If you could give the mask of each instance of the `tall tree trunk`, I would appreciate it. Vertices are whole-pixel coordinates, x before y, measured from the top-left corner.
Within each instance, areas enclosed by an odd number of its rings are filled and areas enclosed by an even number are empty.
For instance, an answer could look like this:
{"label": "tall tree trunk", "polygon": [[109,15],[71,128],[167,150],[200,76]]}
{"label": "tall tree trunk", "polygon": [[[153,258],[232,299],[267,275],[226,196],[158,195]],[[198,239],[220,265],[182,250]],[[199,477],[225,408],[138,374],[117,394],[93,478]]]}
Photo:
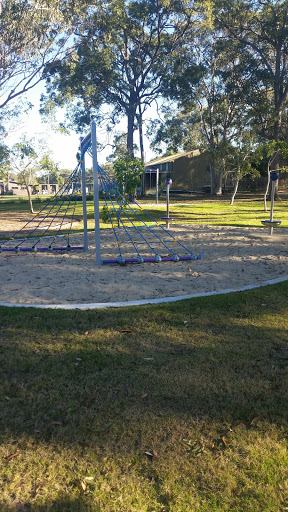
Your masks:
{"label": "tall tree trunk", "polygon": [[222,173],[217,172],[216,169],[215,163],[214,161],[210,161],[210,179],[211,191],[211,195],[222,195]]}
{"label": "tall tree trunk", "polygon": [[134,130],[136,113],[137,105],[135,94],[131,93],[129,101],[129,106],[127,110],[128,129],[127,132],[127,150],[131,157],[134,158]]}
{"label": "tall tree trunk", "polygon": [[23,174],[23,178],[26,190],[27,190],[28,198],[29,199],[30,211],[32,214],[34,213],[32,201],[30,187],[28,183],[27,184],[27,180],[25,174]]}
{"label": "tall tree trunk", "polygon": [[223,180],[222,173],[216,172],[215,174],[214,191],[214,195],[218,195],[218,196],[222,195],[222,182]]}
{"label": "tall tree trunk", "polygon": [[210,161],[209,165],[210,169],[210,194],[212,195],[214,194],[215,182],[215,165],[213,161]]}
{"label": "tall tree trunk", "polygon": [[[138,122],[139,130],[139,139],[140,149],[141,159],[144,164],[145,162],[144,144],[143,131],[143,120],[142,116],[141,103],[139,103],[139,118]],[[145,194],[145,173],[144,171],[141,177],[142,191],[142,195],[144,198]]]}
{"label": "tall tree trunk", "polygon": [[[276,142],[279,140],[279,136],[281,132],[282,114],[282,109],[279,103],[277,96],[275,99],[275,107],[277,114],[276,121],[275,119],[273,130],[273,137]],[[271,170],[275,170],[278,171],[280,166],[280,156],[279,151],[277,151],[273,164],[273,169]],[[275,194],[274,198],[275,200],[279,200],[279,181],[278,179],[275,183]]]}
{"label": "tall tree trunk", "polygon": [[127,141],[127,150],[131,157],[134,158],[134,122],[135,118],[133,114],[129,114],[128,117],[128,122]]}
{"label": "tall tree trunk", "polygon": [[230,205],[233,205],[234,204],[235,196],[236,196],[239,184],[239,178],[236,178],[234,182],[234,186],[233,193],[231,198]]}

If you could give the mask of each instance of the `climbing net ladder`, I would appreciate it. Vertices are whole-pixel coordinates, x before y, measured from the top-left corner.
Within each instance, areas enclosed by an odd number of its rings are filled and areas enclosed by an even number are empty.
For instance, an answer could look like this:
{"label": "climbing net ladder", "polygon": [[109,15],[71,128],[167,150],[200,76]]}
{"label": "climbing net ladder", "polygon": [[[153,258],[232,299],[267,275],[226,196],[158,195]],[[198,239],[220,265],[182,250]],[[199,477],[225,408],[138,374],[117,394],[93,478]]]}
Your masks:
{"label": "climbing net ladder", "polygon": [[41,251],[57,251],[83,249],[83,245],[79,247],[70,245],[70,237],[73,223],[75,220],[75,213],[78,195],[81,193],[81,166],[79,162],[75,169],[59,190],[55,196],[50,199],[40,211],[19,230],[12,235],[9,239],[0,240],[0,252],[5,251],[13,251],[17,252],[24,251],[30,251],[34,252]]}
{"label": "climbing net ladder", "polygon": [[[118,263],[123,264],[137,262],[137,263],[150,262],[173,261],[197,259],[198,258],[157,221],[135,201],[130,197],[122,192],[121,187],[112,179],[99,167],[99,181],[102,192],[102,196],[105,203],[105,211],[112,227],[118,249],[118,258],[114,259],[102,260],[103,263]],[[125,252],[128,256],[131,252],[135,254],[135,257],[125,256]],[[179,249],[181,254],[186,254],[179,256],[178,254]]]}
{"label": "climbing net ladder", "polygon": [[[93,167],[96,264],[117,263],[121,265],[128,263],[135,263],[188,260],[203,259],[203,252],[197,256],[187,248],[172,234],[158,222],[133,199],[127,195],[119,185],[98,165],[97,158],[96,125],[92,123],[91,132],[80,142],[81,158],[75,169],[58,192],[37,214],[9,239],[0,240],[0,252],[5,251],[47,251],[88,250],[88,239],[85,170],[85,153],[92,157]],[[117,250],[117,257],[102,259],[101,254],[101,245],[99,213],[99,196],[103,199],[104,205],[102,212],[111,225]],[[82,193],[84,234],[84,246],[71,245],[70,240],[75,213],[78,196]]]}

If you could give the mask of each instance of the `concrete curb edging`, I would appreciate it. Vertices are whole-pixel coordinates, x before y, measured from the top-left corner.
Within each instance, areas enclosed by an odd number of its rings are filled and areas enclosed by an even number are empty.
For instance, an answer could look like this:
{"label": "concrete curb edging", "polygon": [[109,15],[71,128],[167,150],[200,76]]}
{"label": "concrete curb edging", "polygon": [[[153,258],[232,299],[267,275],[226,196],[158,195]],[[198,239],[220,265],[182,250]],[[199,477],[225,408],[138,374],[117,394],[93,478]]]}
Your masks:
{"label": "concrete curb edging", "polygon": [[194,298],[225,294],[250,290],[266,286],[280,283],[288,280],[288,275],[283,277],[265,281],[259,284],[249,285],[234,289],[226,289],[215,291],[191,294],[181,296],[157,298],[155,299],[147,299],[131,301],[100,303],[76,304],[44,304],[8,303],[0,302],[0,306],[9,307],[35,308],[46,309],[55,309],[73,310],[78,309],[82,310],[97,309],[115,308],[137,306],[152,304],[172,303],[182,300]]}

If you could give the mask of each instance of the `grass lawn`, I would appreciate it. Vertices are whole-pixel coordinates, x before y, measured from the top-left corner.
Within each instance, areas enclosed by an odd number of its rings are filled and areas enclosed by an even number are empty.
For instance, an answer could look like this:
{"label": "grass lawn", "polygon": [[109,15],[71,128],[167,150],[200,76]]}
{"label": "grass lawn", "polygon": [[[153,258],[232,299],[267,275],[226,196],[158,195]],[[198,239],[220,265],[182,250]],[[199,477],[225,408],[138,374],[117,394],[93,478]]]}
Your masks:
{"label": "grass lawn", "polygon": [[[228,226],[251,227],[259,227],[265,229],[261,224],[261,220],[269,220],[270,216],[270,201],[267,202],[268,211],[264,213],[264,208],[263,195],[241,194],[232,207],[228,196],[224,196],[220,198],[212,198],[209,196],[201,196],[197,195],[193,196],[171,196],[170,207],[170,216],[174,216],[175,220],[172,225],[191,224],[222,225]],[[151,198],[138,201],[154,220],[161,222],[161,217],[166,216],[166,197],[161,197],[157,206],[155,204],[155,198]],[[0,198],[0,218],[2,213],[11,212],[12,216],[18,212],[27,212],[29,209],[27,200],[16,198],[14,202],[8,197]],[[287,193],[281,193],[281,200],[275,202],[274,207],[274,219],[283,221],[280,227],[288,227],[288,200]],[[79,222],[73,226],[72,232],[83,231],[82,214],[82,202],[79,200],[76,207],[74,219]],[[94,208],[93,201],[87,201],[88,229],[94,230]],[[36,212],[43,208],[48,199],[45,196],[35,200],[34,206]],[[101,219],[102,210],[105,205],[103,199],[100,203],[100,227],[103,229],[111,227],[110,221],[104,223]],[[145,219],[145,221],[153,223],[143,212],[137,212],[140,218]],[[137,217],[128,212],[130,218],[137,224]],[[125,215],[122,216],[125,222]]]}
{"label": "grass lawn", "polygon": [[241,293],[195,299],[167,305],[110,310],[72,311],[0,308],[0,441],[0,511],[112,512],[281,512],[288,508],[288,378],[288,282],[278,285]]}

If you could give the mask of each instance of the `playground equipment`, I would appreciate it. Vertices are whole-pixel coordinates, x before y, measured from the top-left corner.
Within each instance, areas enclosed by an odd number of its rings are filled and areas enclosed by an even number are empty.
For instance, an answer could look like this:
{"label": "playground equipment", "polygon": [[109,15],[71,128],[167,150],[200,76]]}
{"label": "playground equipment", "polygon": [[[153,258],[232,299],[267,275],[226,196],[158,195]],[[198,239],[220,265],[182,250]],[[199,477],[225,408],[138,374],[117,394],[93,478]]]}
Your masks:
{"label": "playground equipment", "polygon": [[[5,251],[25,252],[30,251],[34,252],[41,251],[81,250],[84,246],[74,246],[70,245],[70,238],[72,226],[75,219],[75,212],[77,199],[81,189],[81,167],[79,163],[77,166],[54,197],[49,200],[41,210],[18,231],[13,234],[9,239],[0,240],[0,252]],[[63,245],[58,245],[60,241]]]}
{"label": "playground equipment", "polygon": [[148,168],[150,169],[145,169],[145,173],[146,175],[149,174],[150,176],[150,189],[152,188],[151,183],[151,174],[154,174],[156,179],[156,204],[158,204],[159,200],[159,169],[152,169]]}
{"label": "playground equipment", "polygon": [[169,198],[170,186],[172,183],[172,179],[168,178],[165,180],[166,186],[167,184],[166,197],[166,217],[161,217],[161,219],[166,221],[166,229],[169,229],[170,227],[170,221],[176,220],[175,219],[175,218],[169,216]]}
{"label": "playground equipment", "polygon": [[269,228],[269,234],[272,235],[273,233],[273,227],[278,227],[281,223],[281,221],[273,219],[274,208],[275,188],[276,183],[279,178],[279,174],[275,171],[271,171],[270,173],[271,187],[271,200],[270,215],[270,219],[261,221],[261,223],[265,226]]}
{"label": "playground equipment", "polygon": [[[59,191],[42,209],[39,213],[20,230],[7,240],[0,240],[0,251],[53,251],[82,249],[88,251],[88,241],[85,168],[85,157],[87,153],[92,157],[93,167],[96,264],[118,263],[122,265],[135,262],[139,263],[150,262],[189,260],[203,259],[204,255],[201,251],[197,257],[158,222],[134,200],[123,192],[122,188],[98,165],[97,153],[96,125],[94,121],[91,126],[91,131],[80,143],[81,157],[77,167]],[[118,250],[118,258],[102,259],[101,254],[99,195],[103,198],[105,205],[105,211],[111,224]],[[80,246],[74,246],[70,244],[71,227],[75,219],[76,200],[82,190],[84,238],[84,244]],[[169,227],[169,185],[166,179],[167,189],[167,215]],[[65,239],[66,245],[56,246],[56,240]]]}

